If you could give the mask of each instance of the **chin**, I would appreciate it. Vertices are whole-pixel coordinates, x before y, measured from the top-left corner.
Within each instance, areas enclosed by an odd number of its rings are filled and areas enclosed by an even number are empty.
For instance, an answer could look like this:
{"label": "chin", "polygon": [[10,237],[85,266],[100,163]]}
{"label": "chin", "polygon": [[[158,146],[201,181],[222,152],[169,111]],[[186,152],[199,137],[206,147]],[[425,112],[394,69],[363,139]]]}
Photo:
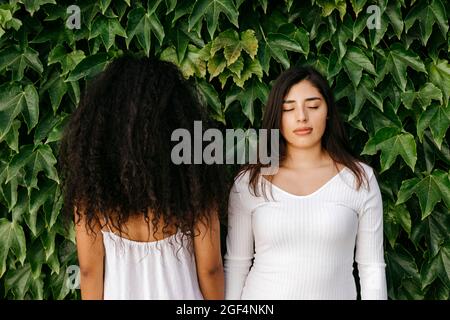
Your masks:
{"label": "chin", "polygon": [[313,142],[305,142],[307,141],[302,142],[296,141],[294,141],[289,144],[292,146],[292,147],[301,149],[302,148],[310,148],[312,147],[317,144]]}

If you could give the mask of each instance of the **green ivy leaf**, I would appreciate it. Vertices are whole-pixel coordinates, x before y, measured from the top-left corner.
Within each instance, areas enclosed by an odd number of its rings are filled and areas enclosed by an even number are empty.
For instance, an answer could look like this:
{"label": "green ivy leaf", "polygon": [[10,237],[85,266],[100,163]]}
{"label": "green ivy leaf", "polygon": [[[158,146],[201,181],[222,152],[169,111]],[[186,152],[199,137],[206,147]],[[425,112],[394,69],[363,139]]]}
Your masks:
{"label": "green ivy leaf", "polygon": [[225,123],[224,115],[222,109],[223,109],[218,94],[212,85],[203,80],[198,82],[198,84],[200,91],[203,95],[205,98],[207,103],[212,109],[217,116],[219,116],[223,123]]}
{"label": "green ivy leaf", "polygon": [[175,44],[177,52],[177,57],[178,61],[182,61],[184,59],[186,51],[190,40],[188,34],[182,29],[177,29],[176,32],[176,44]]}
{"label": "green ivy leaf", "polygon": [[61,103],[63,97],[66,93],[68,89],[67,85],[64,81],[62,77],[61,77],[56,73],[55,73],[50,86],[48,89],[48,91],[52,107],[54,113],[55,115]]}
{"label": "green ivy leaf", "polygon": [[65,128],[69,119],[68,115],[64,113],[62,117],[58,117],[58,121],[49,132],[48,135],[47,139],[45,142],[46,144],[57,141],[61,140]]}
{"label": "green ivy leaf", "polygon": [[367,26],[367,16],[363,15],[359,15],[355,21],[354,21],[352,29],[352,40],[354,43],[356,39],[359,38],[360,35]]}
{"label": "green ivy leaf", "polygon": [[[405,249],[402,247],[398,247],[395,252],[393,251],[387,251],[386,256],[386,261],[387,267],[390,271],[388,275],[393,288],[400,289],[404,286],[406,281],[411,281],[414,283],[420,283],[420,275],[415,261],[413,256]],[[409,292],[414,291],[412,290],[408,290]]]}
{"label": "green ivy leaf", "polygon": [[226,15],[231,23],[239,29],[238,21],[238,17],[239,13],[233,1],[234,0],[197,0],[194,5],[191,13],[189,17],[189,23],[188,32],[200,21],[205,17],[207,22],[207,27],[209,34],[212,40],[217,27],[219,16],[222,12]]}
{"label": "green ivy leaf", "polygon": [[406,202],[411,197],[414,192],[417,195],[422,213],[422,220],[423,220],[432,213],[433,209],[437,203],[443,200],[448,208],[450,208],[450,189],[447,187],[450,185],[449,174],[438,169],[431,174],[422,179],[415,178],[403,181],[402,185],[398,193],[398,197],[396,205]]}
{"label": "green ivy leaf", "polygon": [[421,143],[423,138],[424,132],[427,127],[429,127],[431,131],[434,140],[439,149],[441,148],[446,133],[449,127],[450,123],[450,103],[445,108],[443,105],[435,104],[428,108],[425,112],[421,113],[418,119],[417,124],[417,134]]}
{"label": "green ivy leaf", "polygon": [[400,230],[400,226],[396,223],[395,222],[393,218],[389,216],[385,216],[384,219],[384,227],[383,225],[384,234],[387,239],[389,244],[390,244],[391,248],[395,248],[395,244],[399,235]]}
{"label": "green ivy leaf", "polygon": [[422,2],[412,8],[412,9],[405,18],[405,31],[408,32],[408,31],[414,23],[415,21],[420,20],[420,30],[421,38],[423,46],[426,46],[429,38],[432,32],[433,26],[436,22],[445,38],[449,28],[448,24],[448,20],[445,8],[443,4],[440,0],[432,0],[428,6],[427,2]]}
{"label": "green ivy leaf", "polygon": [[56,160],[49,145],[37,145],[36,147],[33,145],[25,145],[27,146],[22,146],[19,153],[13,156],[8,166],[7,183],[23,168],[26,167],[25,181],[26,185],[29,189],[33,188],[37,188],[37,174],[42,171],[44,171],[47,177],[58,183],[59,183],[58,175],[54,166],[56,164]]}
{"label": "green ivy leaf", "polygon": [[1,218],[0,221],[0,279],[6,271],[6,259],[10,250],[11,250],[23,266],[26,256],[26,246],[25,235],[22,226],[5,218]]}
{"label": "green ivy leaf", "polygon": [[383,73],[391,73],[399,88],[404,92],[406,87],[406,70],[408,66],[419,72],[427,73],[424,65],[418,56],[414,52],[405,49],[402,45],[398,43],[392,44],[387,52],[387,59]]}
{"label": "green ivy leaf", "polygon": [[167,14],[168,14],[174,10],[176,8],[177,2],[176,0],[165,0],[166,5],[167,9],[166,15]]}
{"label": "green ivy leaf", "polygon": [[183,1],[177,5],[174,12],[174,16],[172,20],[172,27],[174,26],[176,21],[177,21],[184,16],[190,14],[192,11],[192,7],[193,9],[194,2],[188,1]]}
{"label": "green ivy leaf", "polygon": [[10,148],[16,152],[16,153],[19,152],[19,131],[18,131],[21,125],[21,123],[19,120],[15,119],[12,124],[9,131],[8,132],[5,136],[4,139]]}
{"label": "green ivy leaf", "polygon": [[363,9],[364,8],[367,1],[368,0],[351,0],[351,3],[356,16],[358,17],[359,14]]}
{"label": "green ivy leaf", "polygon": [[127,38],[127,34],[117,19],[113,18],[107,18],[103,16],[99,16],[94,20],[88,40],[101,36],[100,37],[104,45],[107,50],[109,50],[111,46],[115,43],[115,39],[116,35]]}
{"label": "green ivy leaf", "polygon": [[0,38],[5,34],[5,30],[7,30],[11,28],[13,28],[17,31],[22,26],[22,22],[18,19],[13,17],[13,13],[8,9],[1,9],[0,7]]}
{"label": "green ivy leaf", "polygon": [[414,138],[410,133],[399,133],[399,128],[391,128],[383,128],[377,131],[374,136],[370,138],[363,149],[362,154],[367,154],[369,155],[374,154],[381,149],[381,169],[380,173],[385,171],[390,168],[395,161],[398,155],[400,155],[411,169],[413,172],[417,158],[416,146]]}
{"label": "green ivy leaf", "polygon": [[176,49],[172,46],[165,49],[160,55],[160,59],[171,62],[179,66],[183,74],[187,78],[196,75],[197,77],[204,78],[206,75],[206,71],[205,52],[198,48],[193,45],[189,44],[188,48],[187,53],[183,61],[179,62],[178,59]]}
{"label": "green ivy leaf", "polygon": [[378,46],[380,42],[385,36],[388,29],[389,23],[388,16],[384,13],[384,9],[382,8],[379,10],[381,11],[380,22],[380,27],[379,29],[375,28],[369,29],[369,38],[372,50],[373,49],[374,49]]}
{"label": "green ivy leaf", "polygon": [[0,141],[2,141],[10,130],[14,120],[21,112],[25,109],[26,105],[25,95],[20,86],[16,84],[10,85],[6,84],[1,86],[0,87]]}
{"label": "green ivy leaf", "polygon": [[50,197],[56,193],[57,184],[53,181],[46,179],[43,185],[40,186],[38,190],[33,189],[30,194],[29,201],[29,211],[26,217],[26,221],[29,227],[33,234],[33,235],[37,236],[38,232],[37,229],[37,225],[38,211]]}
{"label": "green ivy leaf", "polygon": [[21,2],[25,5],[25,9],[29,12],[31,16],[33,16],[35,12],[39,10],[41,5],[48,4],[56,4],[55,0],[23,0],[19,2]]}
{"label": "green ivy leaf", "polygon": [[41,241],[37,238],[31,245],[30,249],[28,253],[28,259],[26,259],[30,262],[31,270],[32,277],[35,278],[39,277],[42,272],[42,266],[45,262],[45,254]]}
{"label": "green ivy leaf", "polygon": [[417,242],[421,237],[425,237],[426,242],[429,249],[429,256],[432,257],[436,256],[445,244],[445,243],[450,241],[450,236],[448,232],[448,228],[445,227],[449,225],[450,221],[447,213],[440,209],[440,206],[435,206],[433,212],[425,219],[421,221],[413,230],[412,234],[411,239],[417,246]]}
{"label": "green ivy leaf", "polygon": [[369,59],[360,48],[354,46],[350,46],[347,50],[346,54],[343,60],[344,69],[349,77],[352,81],[355,87],[358,87],[359,83],[361,79],[363,70],[365,70],[374,75],[376,75],[375,69],[372,63]]}
{"label": "green ivy leaf", "polygon": [[227,66],[227,62],[223,56],[219,53],[213,56],[210,60],[209,58],[207,65],[208,71],[210,75],[210,80],[215,77],[216,77],[222,73],[226,67]]}
{"label": "green ivy leaf", "polygon": [[380,129],[387,127],[391,127],[398,128],[400,132],[403,127],[402,122],[399,118],[394,109],[392,103],[388,100],[384,106],[384,111],[380,111],[379,109],[375,108],[367,108],[361,113],[359,117],[354,119],[364,119],[364,126],[372,135]]}
{"label": "green ivy leaf", "polygon": [[334,50],[329,56],[327,68],[325,74],[327,74],[327,78],[330,79],[334,78],[335,76],[339,74],[339,73],[342,69],[342,64],[338,62],[338,54],[336,50]]}
{"label": "green ivy leaf", "polygon": [[239,101],[242,107],[242,111],[250,121],[253,125],[255,115],[254,106],[257,99],[263,104],[267,100],[269,89],[265,84],[258,80],[253,77],[246,86],[246,90],[241,90],[236,87],[231,93],[227,96],[225,104],[225,111],[234,101]]}
{"label": "green ivy leaf", "polygon": [[419,104],[424,111],[431,103],[431,99],[439,100],[441,104],[443,103],[442,98],[442,91],[433,84],[428,82],[420,88],[418,92],[408,91],[401,93],[401,99],[407,109],[412,109],[414,100],[417,100]]}
{"label": "green ivy leaf", "polygon": [[63,300],[70,292],[70,288],[67,282],[68,278],[67,277],[67,269],[63,267],[61,269],[59,273],[52,273],[50,277],[50,281],[49,281],[52,294],[55,299],[59,300]]}
{"label": "green ivy leaf", "polygon": [[[445,249],[441,249],[441,254],[437,255],[430,260],[426,261],[425,265],[423,266],[421,270],[422,290],[428,286],[438,278],[442,274],[446,275],[446,272],[443,261],[446,259],[445,253]],[[444,279],[444,283],[449,282],[448,280]]]}
{"label": "green ivy leaf", "polygon": [[21,50],[16,46],[8,46],[7,48],[0,51],[0,71],[7,70],[12,70],[13,74],[13,80],[18,81],[22,80],[24,74],[24,70],[28,67],[32,68],[34,70],[40,74],[43,72],[43,66],[39,58],[38,53],[34,49],[27,47]]}
{"label": "green ivy leaf", "polygon": [[329,16],[334,10],[338,10],[339,11],[341,20],[343,20],[344,14],[345,16],[347,6],[346,5],[346,1],[344,0],[328,1],[330,0],[317,0],[316,2],[322,9],[322,16],[325,17]]}
{"label": "green ivy leaf", "polygon": [[450,65],[448,61],[439,59],[436,63],[434,61],[426,66],[428,70],[430,79],[432,83],[442,90],[444,94],[443,98],[444,102],[444,105],[447,105],[449,100],[450,94]]}
{"label": "green ivy leaf", "polygon": [[55,192],[50,195],[47,200],[44,204],[43,207],[45,215],[44,217],[45,219],[45,229],[48,230],[52,228],[55,224],[60,213],[61,209],[63,205],[63,196],[59,187],[58,185],[54,190]]}
{"label": "green ivy leaf", "polygon": [[290,62],[288,57],[286,51],[282,49],[272,42],[271,39],[266,38],[264,43],[261,44],[261,57],[260,59],[262,63],[264,70],[270,71],[269,70],[270,59],[273,58],[277,61],[282,64],[285,69],[288,69],[290,66]]}
{"label": "green ivy leaf", "polygon": [[309,42],[305,40],[308,38],[307,32],[302,29],[295,34],[294,32],[291,38],[286,35],[272,32],[267,34],[267,36],[262,35],[264,41],[260,43],[259,56],[260,63],[264,71],[268,73],[271,58],[273,58],[277,61],[282,64],[285,69],[290,68],[290,62],[286,51],[300,52],[306,55],[309,53]]}
{"label": "green ivy leaf", "polygon": [[383,100],[376,91],[374,81],[370,77],[365,74],[363,74],[358,86],[352,93],[349,97],[350,101],[352,102],[353,108],[348,120],[350,121],[356,117],[360,112],[366,100],[368,100],[379,109],[383,112]]}
{"label": "green ivy leaf", "polygon": [[24,299],[26,293],[29,287],[30,280],[31,276],[31,267],[29,263],[27,263],[16,270],[8,270],[8,271],[5,277],[5,294],[13,290],[13,295],[15,299]]}
{"label": "green ivy leaf", "polygon": [[232,65],[241,55],[242,50],[246,51],[250,56],[253,60],[257,52],[258,42],[256,39],[255,34],[253,30],[249,30],[242,32],[239,37],[239,34],[235,31],[231,29],[221,33],[218,37],[213,40],[211,46],[211,56],[215,56],[215,55],[219,50],[223,49],[224,56],[227,62],[227,65]]}
{"label": "green ivy leaf", "polygon": [[35,130],[34,135],[34,144],[36,145],[43,141],[49,134],[52,129],[59,123],[61,119],[59,115],[54,115],[53,112],[48,112],[42,116]]}
{"label": "green ivy leaf", "polygon": [[148,15],[142,7],[138,7],[131,10],[128,14],[128,22],[126,32],[127,34],[126,45],[128,49],[133,38],[136,36],[140,45],[144,50],[149,57],[151,41],[151,36],[150,32],[151,30],[150,23]]}
{"label": "green ivy leaf", "polygon": [[277,33],[269,33],[267,36],[268,42],[270,43],[270,47],[276,46],[282,50],[289,51],[297,52],[301,53],[306,54],[307,52],[306,48],[303,47],[301,43],[300,43],[294,39],[292,39],[287,36],[283,34]]}
{"label": "green ivy leaf", "polygon": [[32,298],[38,300],[43,300],[44,298],[44,282],[45,274],[40,274],[37,278],[31,277],[29,280],[29,291],[31,295]]}
{"label": "green ivy leaf", "polygon": [[445,274],[447,278],[443,279],[445,276],[442,277],[443,282],[446,283],[447,287],[450,285],[450,244],[446,244],[448,245],[443,246],[440,251],[441,261],[442,259],[442,265],[445,271],[445,273],[443,272],[439,274]]}
{"label": "green ivy leaf", "polygon": [[[61,266],[59,261],[58,248],[59,247],[55,247],[53,252],[54,253],[50,255],[46,261],[51,270],[51,273],[59,273],[60,271]],[[56,243],[55,239],[53,239],[54,243]]]}
{"label": "green ivy leaf", "polygon": [[49,66],[58,62],[61,66],[62,71],[61,75],[64,76],[75,68],[77,64],[85,58],[85,53],[81,50],[75,50],[69,53],[68,54],[62,45],[58,45],[49,53],[47,65]]}
{"label": "green ivy leaf", "polygon": [[40,238],[45,254],[45,260],[48,261],[50,257],[54,254],[55,250],[55,242],[56,234],[55,229],[47,229]]}
{"label": "green ivy leaf", "polygon": [[229,66],[228,67],[229,70],[239,78],[241,77],[245,62],[242,56],[240,56],[234,63]]}
{"label": "green ivy leaf", "polygon": [[258,45],[258,41],[256,38],[254,30],[247,30],[240,33],[241,40],[240,42],[243,50],[253,59],[254,59],[257,53]]}
{"label": "green ivy leaf", "polygon": [[[410,214],[406,206],[402,204],[403,205],[396,205],[389,201],[387,208],[385,212],[390,221],[396,225],[401,226],[404,231],[410,236],[411,232],[411,219]],[[391,245],[391,247],[395,248],[394,247],[395,240]],[[398,234],[398,232],[395,232],[395,238]]]}
{"label": "green ivy leaf", "polygon": [[261,81],[263,75],[263,71],[261,66],[258,60],[254,59],[255,60],[247,61],[245,62],[245,66],[243,71],[240,76],[234,75],[233,74],[233,79],[236,85],[242,88],[244,88],[244,84],[247,80],[251,78],[254,73],[259,79]]}
{"label": "green ivy leaf", "polygon": [[385,12],[389,18],[391,22],[391,26],[392,26],[396,34],[398,39],[400,40],[404,25],[403,23],[403,19],[401,11],[401,3],[399,2],[393,2],[388,5]]}
{"label": "green ivy leaf", "polygon": [[349,37],[347,33],[343,30],[343,27],[339,26],[338,30],[332,34],[332,35],[330,39],[333,46],[336,50],[338,53],[338,61],[340,64],[347,51],[347,48],[346,43],[349,39]]}
{"label": "green ivy leaf", "polygon": [[74,81],[78,80],[85,77],[89,77],[89,78],[94,76],[103,70],[109,59],[108,54],[104,53],[98,53],[93,55],[89,56],[81,61],[69,75],[65,82]]}
{"label": "green ivy leaf", "polygon": [[101,9],[102,14],[104,15],[106,11],[109,7],[111,2],[111,0],[100,0],[99,3],[99,5]]}
{"label": "green ivy leaf", "polygon": [[23,108],[22,112],[23,116],[28,128],[28,135],[32,129],[37,125],[39,118],[39,96],[36,89],[34,85],[30,84],[25,87],[24,93],[26,104],[26,108]]}

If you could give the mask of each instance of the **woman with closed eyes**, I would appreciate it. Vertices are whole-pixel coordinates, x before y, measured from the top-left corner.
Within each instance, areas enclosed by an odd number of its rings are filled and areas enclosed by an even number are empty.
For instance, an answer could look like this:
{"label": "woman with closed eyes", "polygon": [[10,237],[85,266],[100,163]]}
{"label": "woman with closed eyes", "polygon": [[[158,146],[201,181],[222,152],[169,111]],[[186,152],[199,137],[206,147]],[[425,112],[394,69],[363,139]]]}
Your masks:
{"label": "woman with closed eyes", "polygon": [[289,69],[279,76],[270,93],[264,114],[262,129],[280,129],[279,147],[279,170],[271,175],[262,173],[263,164],[259,163],[244,166],[236,178],[229,197],[227,247],[225,258],[225,299],[357,299],[357,292],[353,266],[356,261],[359,278],[361,299],[387,299],[383,238],[383,208],[381,194],[373,168],[359,160],[351,151],[329,87],[325,79],[314,69],[306,66]]}

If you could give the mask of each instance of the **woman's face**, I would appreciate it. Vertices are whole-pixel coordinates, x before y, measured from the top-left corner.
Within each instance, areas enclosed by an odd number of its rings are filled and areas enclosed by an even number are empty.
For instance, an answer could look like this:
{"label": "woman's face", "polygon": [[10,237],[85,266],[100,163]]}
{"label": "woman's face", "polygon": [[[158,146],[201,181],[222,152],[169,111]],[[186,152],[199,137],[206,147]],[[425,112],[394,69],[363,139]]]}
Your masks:
{"label": "woman's face", "polygon": [[281,133],[287,142],[288,146],[299,148],[309,148],[321,142],[326,127],[327,107],[325,100],[317,88],[313,86],[311,82],[307,80],[302,80],[291,87],[287,94],[284,98],[282,108]]}

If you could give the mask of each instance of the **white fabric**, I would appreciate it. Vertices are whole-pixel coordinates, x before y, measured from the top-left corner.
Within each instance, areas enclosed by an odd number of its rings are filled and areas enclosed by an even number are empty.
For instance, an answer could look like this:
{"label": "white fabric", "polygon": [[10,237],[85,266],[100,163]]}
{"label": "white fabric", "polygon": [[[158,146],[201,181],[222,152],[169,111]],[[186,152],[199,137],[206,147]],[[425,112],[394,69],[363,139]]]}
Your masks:
{"label": "white fabric", "polygon": [[230,193],[227,243],[227,252],[225,256],[225,299],[356,299],[357,293],[354,278],[352,274],[354,258],[358,266],[362,299],[387,299],[387,295],[383,241],[383,210],[381,194],[376,178],[371,167],[360,162],[369,179],[370,192],[364,182],[359,191],[356,190],[356,179],[350,169],[346,167],[324,185],[310,195],[298,196],[287,192],[267,181],[267,200],[262,196],[256,197],[248,189],[249,176],[248,172],[237,178]]}
{"label": "white fabric", "polygon": [[146,299],[177,300],[199,300],[203,299],[199,286],[196,270],[195,256],[187,248],[188,239],[185,237],[182,248],[180,242],[182,235],[181,231],[162,240],[150,242],[140,242],[127,239],[109,231],[102,231],[105,250],[104,300],[142,300]]}

